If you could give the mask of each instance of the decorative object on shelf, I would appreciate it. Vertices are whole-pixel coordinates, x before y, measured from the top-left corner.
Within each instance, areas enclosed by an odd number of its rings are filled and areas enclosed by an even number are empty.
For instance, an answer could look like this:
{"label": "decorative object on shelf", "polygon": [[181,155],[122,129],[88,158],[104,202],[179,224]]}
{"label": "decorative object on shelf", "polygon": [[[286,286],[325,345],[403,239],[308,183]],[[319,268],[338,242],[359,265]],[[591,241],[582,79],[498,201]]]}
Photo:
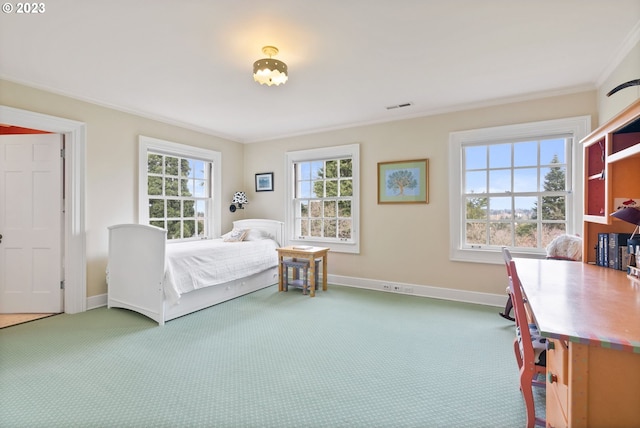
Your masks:
{"label": "decorative object on shelf", "polygon": [[270,191],[274,191],[273,184],[273,172],[269,173],[261,173],[255,174],[255,191],[257,192]]}
{"label": "decorative object on shelf", "polygon": [[628,206],[618,210],[611,214],[611,216],[632,224],[636,226],[632,234],[631,240],[638,231],[640,227],[640,208],[636,206]]}
{"label": "decorative object on shelf", "polygon": [[245,192],[239,191],[237,193],[236,191],[232,200],[232,203],[229,208],[232,213],[236,211],[236,209],[244,209],[244,204],[248,204],[248,200]]}
{"label": "decorative object on shelf", "polygon": [[385,162],[378,162],[378,204],[411,203],[428,203],[428,159]]}
{"label": "decorative object on shelf", "polygon": [[266,46],[261,49],[264,54],[269,56],[269,58],[265,58],[255,61],[253,65],[253,72],[254,80],[262,85],[263,84],[269,85],[267,86],[284,84],[288,79],[288,68],[286,63],[271,58],[278,54],[279,50],[273,46]]}
{"label": "decorative object on shelf", "polygon": [[636,80],[631,80],[622,84],[619,85],[614,88],[609,92],[605,95],[608,97],[625,88],[633,86],[639,86],[640,84],[640,79],[634,79]]}

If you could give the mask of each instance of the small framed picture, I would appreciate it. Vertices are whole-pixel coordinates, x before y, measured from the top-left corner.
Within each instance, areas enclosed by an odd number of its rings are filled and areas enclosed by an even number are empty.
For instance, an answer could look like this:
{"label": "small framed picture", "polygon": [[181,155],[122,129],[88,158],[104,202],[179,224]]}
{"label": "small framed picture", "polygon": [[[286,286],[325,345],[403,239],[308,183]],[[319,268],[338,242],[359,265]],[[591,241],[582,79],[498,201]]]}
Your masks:
{"label": "small framed picture", "polygon": [[269,191],[273,191],[273,173],[260,173],[255,175],[255,192]]}
{"label": "small framed picture", "polygon": [[387,162],[378,162],[378,204],[428,203],[428,159]]}

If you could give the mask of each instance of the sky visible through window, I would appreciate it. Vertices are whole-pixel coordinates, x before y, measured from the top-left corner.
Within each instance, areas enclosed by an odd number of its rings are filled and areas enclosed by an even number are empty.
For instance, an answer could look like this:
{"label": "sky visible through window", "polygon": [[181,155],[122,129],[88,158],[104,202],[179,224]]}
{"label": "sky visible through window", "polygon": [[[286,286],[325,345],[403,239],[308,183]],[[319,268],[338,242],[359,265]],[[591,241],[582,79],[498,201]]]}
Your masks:
{"label": "sky visible through window", "polygon": [[[511,193],[544,192],[544,177],[551,169],[551,164],[566,170],[565,148],[566,138],[553,138],[543,140],[498,144],[466,146],[465,151],[465,193],[482,195],[490,193],[489,204],[491,210],[511,209],[511,201],[514,200],[516,210],[520,209],[527,210],[532,209],[537,200],[536,196],[521,196],[511,197]],[[553,164],[554,157],[558,162]],[[504,193],[504,197],[496,196]]]}

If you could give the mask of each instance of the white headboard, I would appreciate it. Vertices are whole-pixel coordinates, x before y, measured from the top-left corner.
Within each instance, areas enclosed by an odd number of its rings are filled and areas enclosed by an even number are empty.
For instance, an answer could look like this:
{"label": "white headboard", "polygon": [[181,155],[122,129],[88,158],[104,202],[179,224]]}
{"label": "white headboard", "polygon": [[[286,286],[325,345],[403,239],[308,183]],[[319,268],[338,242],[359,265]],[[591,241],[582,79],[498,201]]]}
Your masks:
{"label": "white headboard", "polygon": [[238,220],[233,222],[234,229],[259,229],[269,234],[280,246],[284,245],[284,223],[279,221],[267,219],[246,219],[244,220]]}

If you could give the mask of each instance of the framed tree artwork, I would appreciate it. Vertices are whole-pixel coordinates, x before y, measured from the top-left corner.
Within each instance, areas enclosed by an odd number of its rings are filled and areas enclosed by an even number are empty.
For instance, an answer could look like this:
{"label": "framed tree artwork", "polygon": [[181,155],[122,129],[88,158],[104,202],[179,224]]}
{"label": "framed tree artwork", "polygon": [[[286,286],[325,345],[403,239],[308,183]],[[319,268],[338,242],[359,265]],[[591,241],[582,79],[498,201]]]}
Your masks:
{"label": "framed tree artwork", "polygon": [[428,159],[385,162],[378,162],[378,204],[417,203],[424,204],[428,203],[428,170],[429,164]]}

